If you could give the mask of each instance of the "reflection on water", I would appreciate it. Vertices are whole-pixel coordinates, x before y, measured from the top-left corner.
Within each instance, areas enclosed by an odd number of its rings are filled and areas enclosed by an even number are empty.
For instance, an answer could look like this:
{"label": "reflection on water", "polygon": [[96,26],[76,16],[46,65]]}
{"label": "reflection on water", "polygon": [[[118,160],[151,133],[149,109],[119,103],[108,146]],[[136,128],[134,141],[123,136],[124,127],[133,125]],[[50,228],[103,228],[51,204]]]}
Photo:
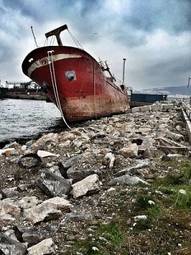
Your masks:
{"label": "reflection on water", "polygon": [[6,140],[11,140],[19,138],[23,138],[27,137],[36,136],[40,133],[46,132],[48,130],[54,129],[62,123],[60,113],[54,104],[43,101],[25,100],[18,100],[8,99],[6,100],[0,100],[0,142]]}

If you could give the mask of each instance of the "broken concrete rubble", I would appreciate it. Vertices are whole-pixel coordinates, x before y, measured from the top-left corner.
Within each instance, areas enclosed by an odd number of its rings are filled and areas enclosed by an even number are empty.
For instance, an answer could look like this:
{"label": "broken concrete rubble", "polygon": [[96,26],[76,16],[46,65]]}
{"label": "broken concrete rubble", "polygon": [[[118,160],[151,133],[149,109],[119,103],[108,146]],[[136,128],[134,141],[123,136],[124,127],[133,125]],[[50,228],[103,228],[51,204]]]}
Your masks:
{"label": "broken concrete rubble", "polygon": [[28,254],[31,255],[42,255],[55,254],[56,252],[56,246],[53,241],[52,238],[48,238],[33,246],[28,249]]}
{"label": "broken concrete rubble", "polygon": [[68,178],[72,179],[73,181],[73,183],[80,181],[90,175],[95,173],[94,169],[86,169],[80,168],[82,169],[78,168],[77,169],[74,167],[72,167],[68,169],[67,174]]}
{"label": "broken concrete rubble", "polygon": [[127,147],[123,147],[123,148],[119,150],[119,153],[125,157],[133,157],[131,158],[139,156],[138,155],[138,145],[135,143],[131,143],[133,144],[129,144]]}
{"label": "broken concrete rubble", "polygon": [[148,183],[140,178],[136,176],[131,176],[127,174],[119,177],[117,177],[110,181],[112,182],[108,183],[112,186],[113,185],[135,185],[139,183],[141,183],[147,185],[148,185]]}
{"label": "broken concrete rubble", "polygon": [[22,238],[24,242],[28,243],[29,247],[30,246],[34,245],[40,242],[41,240],[41,238],[37,232],[32,230],[27,230],[29,231],[25,231],[22,235]]}
{"label": "broken concrete rubble", "polygon": [[126,173],[131,174],[135,174],[137,169],[139,169],[144,168],[149,166],[150,162],[149,160],[137,160],[137,164],[133,166],[123,169],[116,173],[115,176],[120,176],[125,174]]}
{"label": "broken concrete rubble", "polygon": [[92,192],[90,193],[96,192],[100,190],[100,183],[99,178],[97,174],[93,174],[78,182],[72,185],[72,192],[71,192],[74,198],[83,197],[81,196],[87,195],[85,194]]}
{"label": "broken concrete rubble", "polygon": [[71,207],[72,207],[70,203],[70,202],[63,198],[58,197],[54,197],[56,198],[49,199],[45,201],[38,205],[24,211],[25,217],[26,219],[30,221],[34,224],[45,220],[56,219],[62,216],[62,212],[66,212],[70,211]]}
{"label": "broken concrete rubble", "polygon": [[16,219],[12,216],[10,214],[4,213],[0,213],[0,230],[7,226],[12,224],[14,223]]}
{"label": "broken concrete rubble", "polygon": [[20,200],[19,201],[18,203],[20,208],[24,209],[28,209],[35,206],[39,203],[40,203],[40,202],[37,197],[33,196],[30,197],[26,196],[28,197],[24,197]]}
{"label": "broken concrete rubble", "polygon": [[52,173],[47,170],[43,170],[42,172],[41,170],[40,178],[38,178],[37,183],[36,181],[38,187],[46,194],[51,197],[54,196],[63,196],[69,194],[69,193],[71,189],[71,184],[69,180],[64,179],[64,178],[59,176]]}
{"label": "broken concrete rubble", "polygon": [[16,187],[11,187],[13,188],[8,188],[2,189],[1,193],[5,199],[6,198],[17,197],[19,194],[18,188]]}
{"label": "broken concrete rubble", "polygon": [[75,164],[78,164],[78,162],[81,158],[81,155],[77,155],[75,156],[70,158],[66,160],[65,160],[62,162],[61,163],[64,169],[66,169],[66,170],[71,167]]}
{"label": "broken concrete rubble", "polygon": [[109,168],[113,168],[115,160],[115,158],[114,154],[113,154],[110,152],[106,154],[105,157],[106,160],[109,160],[109,165],[108,163],[109,167]]}
{"label": "broken concrete rubble", "polygon": [[165,132],[167,136],[168,137],[178,142],[184,140],[184,136],[181,134],[176,133],[171,131],[167,129],[166,128]]}
{"label": "broken concrete rubble", "polygon": [[[182,160],[190,150],[190,148],[184,137],[185,128],[183,124],[177,128],[179,117],[172,106],[157,104],[150,106],[134,108],[131,113],[94,120],[79,124],[77,127],[56,134],[52,133],[43,135],[40,139],[28,142],[22,146],[18,144],[11,147],[15,149],[16,153],[0,157],[2,178],[6,181],[1,183],[0,212],[0,231],[11,231],[18,223],[23,229],[20,234],[21,238],[16,234],[18,241],[28,243],[28,254],[48,254],[48,252],[58,254],[68,254],[72,251],[73,243],[78,240],[87,238],[87,233],[83,233],[86,223],[91,224],[89,237],[93,237],[98,221],[104,224],[110,222],[118,213],[118,202],[113,204],[113,199],[126,191],[128,206],[133,201],[129,200],[129,194],[140,189],[143,193],[147,191],[154,179],[161,175],[165,176],[170,170],[158,166],[164,160]],[[15,182],[14,177],[15,170],[19,172],[22,178]],[[116,209],[110,213],[106,200]],[[132,218],[132,222],[137,223],[140,215],[134,217],[135,213]],[[58,251],[49,247],[54,247],[53,241],[58,245]],[[48,238],[54,238],[49,242],[40,242]],[[19,158],[23,158],[22,164],[17,164]],[[120,196],[119,203],[123,203],[123,196]],[[37,171],[32,171],[34,166]],[[37,154],[37,158],[31,156]],[[47,200],[47,196],[52,198]],[[8,196],[12,200],[7,200]],[[39,253],[41,249],[44,253]],[[66,195],[69,200],[65,199]],[[135,198],[130,196],[132,200]]]}
{"label": "broken concrete rubble", "polygon": [[6,157],[13,156],[13,155],[17,155],[16,149],[14,148],[8,148],[4,149],[0,149],[0,157],[2,155]]}
{"label": "broken concrete rubble", "polygon": [[36,167],[40,165],[41,163],[42,162],[40,157],[35,153],[30,153],[26,154],[20,157],[18,161],[19,166],[24,168],[28,168],[28,169]]}
{"label": "broken concrete rubble", "polygon": [[37,153],[37,154],[40,158],[51,157],[59,157],[59,155],[57,154],[51,153],[47,151],[42,150],[38,150]]}
{"label": "broken concrete rubble", "polygon": [[21,210],[17,204],[17,202],[16,201],[9,198],[7,198],[0,201],[0,215],[8,214],[14,217],[19,217],[21,212]]}
{"label": "broken concrete rubble", "polygon": [[14,240],[10,238],[4,234],[0,233],[0,250],[1,254],[14,255],[25,255],[27,250],[25,246],[19,242]]}
{"label": "broken concrete rubble", "polygon": [[44,145],[50,144],[54,144],[58,142],[58,134],[56,133],[48,133],[50,134],[46,134],[44,135],[34,143],[32,144],[31,148],[34,150],[38,149],[38,150],[42,148],[42,149],[46,146]]}

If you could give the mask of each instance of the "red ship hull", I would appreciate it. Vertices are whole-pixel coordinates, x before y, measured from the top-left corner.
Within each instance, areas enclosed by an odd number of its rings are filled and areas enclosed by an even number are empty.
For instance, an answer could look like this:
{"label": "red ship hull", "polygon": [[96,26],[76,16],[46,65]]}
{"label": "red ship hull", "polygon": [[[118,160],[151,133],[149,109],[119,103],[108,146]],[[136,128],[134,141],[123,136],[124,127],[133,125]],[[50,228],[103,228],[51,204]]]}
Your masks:
{"label": "red ship hull", "polygon": [[[90,55],[86,52],[78,48],[63,46],[48,46],[46,47],[38,48],[27,55],[22,65],[23,72],[34,81],[43,87],[46,86],[49,98],[60,108],[56,99],[53,84],[53,78],[55,78],[61,109],[60,109],[63,113],[66,120],[70,122],[95,118],[103,116],[108,116],[115,113],[124,113],[129,107],[128,97],[126,89],[123,90],[112,82],[110,78],[106,78],[99,63]],[[51,52],[52,56],[53,70],[50,70],[50,59],[47,55]]]}

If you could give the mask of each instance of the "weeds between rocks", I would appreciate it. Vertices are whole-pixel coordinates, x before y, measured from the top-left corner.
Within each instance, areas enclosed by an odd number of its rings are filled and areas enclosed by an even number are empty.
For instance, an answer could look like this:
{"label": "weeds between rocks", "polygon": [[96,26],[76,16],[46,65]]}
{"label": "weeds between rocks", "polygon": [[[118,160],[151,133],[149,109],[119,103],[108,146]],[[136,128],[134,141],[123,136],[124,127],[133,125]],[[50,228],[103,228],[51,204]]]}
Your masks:
{"label": "weeds between rocks", "polygon": [[[144,187],[139,185],[130,189],[126,188],[117,187],[115,192],[108,192],[107,199],[100,200],[99,207],[106,214],[111,216],[111,220],[107,221],[99,220],[93,225],[86,225],[87,234],[89,229],[93,230],[82,240],[73,241],[72,252],[62,254],[104,255],[115,254],[119,255],[142,254],[154,254],[159,255],[168,254],[187,255],[191,250],[191,238],[190,234],[191,226],[191,189],[190,185],[191,175],[191,163],[187,160],[179,162],[175,161],[170,162],[170,166],[175,165],[178,170],[161,178],[154,180],[152,184],[148,187]],[[169,167],[169,162],[163,164],[164,167]]]}
{"label": "weeds between rocks", "polygon": [[[81,127],[55,134],[46,134],[36,141],[29,141],[23,146],[16,143],[11,145],[16,150],[9,150],[0,157],[0,167],[2,180],[0,184],[2,191],[1,206],[11,206],[10,213],[15,214],[15,220],[2,214],[0,220],[2,227],[3,234],[7,235],[7,231],[13,231],[15,225],[22,236],[21,242],[28,242],[28,248],[38,242],[51,238],[49,245],[53,242],[58,246],[53,254],[78,255],[115,255],[140,255],[145,254],[155,255],[171,254],[184,255],[189,254],[191,247],[190,185],[191,173],[191,164],[188,157],[190,148],[181,135],[175,135],[173,127],[179,125],[179,116],[172,105],[172,112],[139,112],[132,115],[121,115],[94,121]],[[54,210],[47,213],[41,204],[50,202],[49,198],[37,184],[37,179],[42,178],[42,184],[51,184],[48,188],[54,187],[57,192],[61,178],[74,179],[72,184],[84,180],[92,174],[99,177],[99,185],[95,187],[96,182],[92,182],[92,188],[84,196],[76,198],[71,192],[66,199],[72,204],[71,211],[54,211],[61,206],[58,202],[61,198],[56,198]],[[38,153],[38,150],[54,154],[54,157],[42,158],[42,163],[35,168],[21,168],[18,164],[18,159],[29,152]],[[45,219],[36,224],[27,218],[28,206],[33,212],[40,207],[46,215]],[[59,178],[48,178],[42,173],[52,173],[48,176],[59,176]],[[110,182],[116,178],[122,183]],[[39,201],[37,207],[32,205],[34,201]],[[138,180],[143,180],[142,184],[135,185]],[[182,124],[181,129],[183,135],[185,129]],[[23,201],[29,201],[28,205],[23,205]],[[175,141],[167,136],[169,135],[175,137]],[[42,216],[41,209],[36,216]],[[83,185],[83,190],[87,189],[87,185]],[[9,219],[10,225],[6,224]],[[169,141],[171,144],[169,152]],[[49,217],[53,215],[58,218]]]}

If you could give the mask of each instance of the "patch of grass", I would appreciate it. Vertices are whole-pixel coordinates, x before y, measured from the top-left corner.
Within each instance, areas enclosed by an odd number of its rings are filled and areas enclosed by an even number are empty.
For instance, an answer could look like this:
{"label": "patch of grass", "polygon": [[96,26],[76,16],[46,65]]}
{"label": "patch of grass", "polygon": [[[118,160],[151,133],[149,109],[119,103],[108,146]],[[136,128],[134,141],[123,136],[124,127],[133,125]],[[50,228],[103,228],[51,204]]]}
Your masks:
{"label": "patch of grass", "polygon": [[134,227],[133,232],[137,232],[146,230],[150,228],[151,228],[152,222],[153,221],[149,218],[145,219],[142,219],[136,222],[136,225]]}
{"label": "patch of grass", "polygon": [[173,186],[169,185],[170,186],[161,186],[157,187],[162,193],[166,195],[170,195],[174,193],[174,189]]}
{"label": "patch of grass", "polygon": [[187,160],[181,162],[173,161],[174,166],[176,162],[176,169],[180,169],[179,170],[178,174],[177,171],[173,174],[172,172],[166,176],[162,178],[157,179],[153,184],[153,187],[157,188],[159,190],[164,194],[168,196],[164,197],[162,202],[164,207],[168,206],[172,208],[183,209],[191,209],[191,184],[190,186],[191,180],[191,162]]}
{"label": "patch of grass", "polygon": [[134,209],[134,214],[135,212],[137,216],[139,214],[148,216],[147,217],[147,219],[141,219],[137,221],[134,229],[139,231],[144,230],[151,228],[153,223],[160,217],[161,210],[159,205],[151,195],[143,194],[137,196]]}
{"label": "patch of grass", "polygon": [[155,181],[155,185],[158,186],[164,186],[175,185],[179,185],[184,184],[183,174],[179,173],[180,174],[169,174],[166,176],[162,178],[160,178]]}
{"label": "patch of grass", "polygon": [[159,167],[162,169],[168,169],[168,175],[162,178],[158,178],[156,181],[155,179],[155,184],[160,185],[176,185],[189,184],[189,182],[191,179],[191,162],[187,160],[176,161],[175,159],[170,161],[164,162],[162,162],[162,166]]}
{"label": "patch of grass", "polygon": [[136,199],[135,205],[136,209],[140,210],[144,210],[150,207],[152,206],[150,205],[149,202],[150,201],[152,200],[152,197],[147,195],[145,195],[141,194],[143,195],[138,195]]}
{"label": "patch of grass", "polygon": [[161,199],[161,202],[163,206],[164,207],[169,208],[167,207],[182,209],[191,209],[191,185],[185,185],[187,184],[181,185],[167,185],[163,186],[164,184],[158,187],[158,188],[162,193],[166,195],[167,196],[162,198],[164,199]]}
{"label": "patch of grass", "polygon": [[90,247],[85,254],[88,255],[108,255],[105,253],[100,252],[102,251],[97,250],[93,250],[93,247]]}
{"label": "patch of grass", "polygon": [[183,174],[184,178],[186,182],[190,181],[191,177],[191,162],[187,161],[184,161],[181,165],[180,169]]}
{"label": "patch of grass", "polygon": [[184,187],[179,187],[179,189],[177,189],[175,194],[173,195],[172,196],[173,200],[175,201],[174,205],[176,208],[183,209],[191,209],[191,187],[187,187],[183,186]]}
{"label": "patch of grass", "polygon": [[152,206],[152,207],[147,209],[147,213],[149,218],[151,219],[155,219],[159,218],[160,214],[161,214],[161,210],[160,206],[156,205]]}
{"label": "patch of grass", "polygon": [[99,224],[93,235],[93,239],[89,237],[88,239],[84,240],[79,240],[75,242],[75,246],[77,251],[81,252],[84,255],[104,255],[115,254],[112,252],[116,252],[120,247],[123,241],[123,234],[119,228],[118,224],[116,223],[110,223],[108,224]]}
{"label": "patch of grass", "polygon": [[103,224],[99,226],[98,231],[99,234],[104,236],[109,242],[111,242],[112,245],[116,247],[120,245],[123,239],[121,231],[119,229],[118,225],[115,223],[112,223],[108,224]]}

